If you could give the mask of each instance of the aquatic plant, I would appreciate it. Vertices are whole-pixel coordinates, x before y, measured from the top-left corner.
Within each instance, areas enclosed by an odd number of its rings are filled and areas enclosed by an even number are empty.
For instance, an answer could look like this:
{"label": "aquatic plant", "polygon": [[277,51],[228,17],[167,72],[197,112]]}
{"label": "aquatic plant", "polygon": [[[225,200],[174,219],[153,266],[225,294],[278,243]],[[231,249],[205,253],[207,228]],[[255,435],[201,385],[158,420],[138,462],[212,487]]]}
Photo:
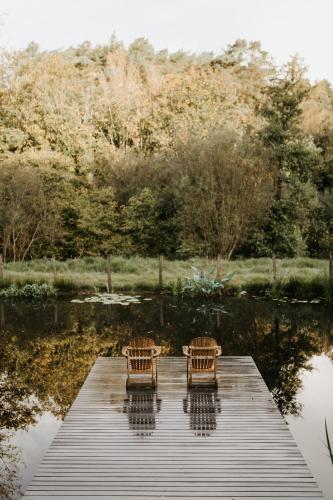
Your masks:
{"label": "aquatic plant", "polygon": [[326,418],[325,421],[325,432],[326,436],[327,446],[329,453],[332,464],[333,464],[333,452],[329,437],[327,423]]}
{"label": "aquatic plant", "polygon": [[0,290],[0,299],[29,299],[40,300],[48,297],[57,295],[57,290],[52,284],[46,283],[34,283],[30,284],[26,284],[22,286],[18,286],[17,284],[12,284],[8,287]]}
{"label": "aquatic plant", "polygon": [[[73,303],[101,303],[105,305],[112,305],[116,304],[126,306],[133,303],[141,303],[140,296],[138,296],[110,293],[101,293],[93,296],[87,297],[83,299],[74,299],[70,301]],[[142,299],[146,301],[148,300],[153,300],[149,298]]]}
{"label": "aquatic plant", "polygon": [[232,272],[226,275],[221,279],[217,279],[213,277],[215,270],[214,268],[208,271],[203,271],[191,265],[192,273],[192,278],[187,277],[184,282],[177,280],[176,284],[171,287],[171,291],[176,295],[192,297],[209,297],[221,295],[227,283],[231,280],[235,273]]}

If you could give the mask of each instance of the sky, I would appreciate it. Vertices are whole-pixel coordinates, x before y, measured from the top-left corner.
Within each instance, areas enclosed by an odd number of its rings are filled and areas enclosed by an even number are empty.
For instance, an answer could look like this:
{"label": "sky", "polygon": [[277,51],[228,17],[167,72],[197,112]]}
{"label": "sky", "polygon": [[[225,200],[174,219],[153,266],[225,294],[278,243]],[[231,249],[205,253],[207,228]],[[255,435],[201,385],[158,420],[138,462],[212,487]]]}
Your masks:
{"label": "sky", "polygon": [[212,51],[218,54],[229,44],[240,38],[251,41],[260,40],[263,48],[269,52],[278,64],[284,64],[292,54],[299,53],[308,68],[308,76],[313,81],[326,79],[333,83],[333,65],[331,61],[331,49],[333,45],[333,0],[0,0],[0,47],[17,49],[26,47],[31,40],[37,42],[43,50],[59,49],[78,44],[88,40],[95,44],[107,43],[113,33],[127,45],[139,37],[147,37],[157,50],[167,48],[171,51],[182,49],[188,52]]}

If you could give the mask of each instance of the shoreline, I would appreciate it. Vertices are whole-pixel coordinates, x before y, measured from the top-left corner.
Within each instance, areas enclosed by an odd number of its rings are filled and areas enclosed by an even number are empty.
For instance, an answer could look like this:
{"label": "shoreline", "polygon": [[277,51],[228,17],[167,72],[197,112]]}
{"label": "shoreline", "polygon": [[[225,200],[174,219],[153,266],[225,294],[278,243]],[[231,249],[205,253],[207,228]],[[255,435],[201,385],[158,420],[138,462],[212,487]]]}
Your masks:
{"label": "shoreline", "polygon": [[[243,291],[250,295],[274,297],[285,297],[289,299],[315,299],[319,298],[329,301],[333,295],[333,284],[329,278],[329,262],[325,260],[307,258],[281,259],[276,260],[276,277],[274,278],[272,268],[272,259],[267,258],[221,261],[222,275],[232,272],[236,274],[225,290],[226,295],[236,295]],[[0,288],[6,288],[12,284],[19,286],[35,283],[48,283],[53,285],[57,288],[60,295],[69,292],[100,292],[107,291],[107,282],[106,259],[99,257],[85,257],[81,259],[73,259],[65,261],[57,261],[56,276],[52,270],[50,261],[46,259],[5,264],[3,280]],[[112,291],[117,292],[154,292],[161,291],[159,280],[159,266],[157,258],[130,257],[112,257]],[[179,279],[185,281],[187,277],[191,277],[193,266],[206,272],[210,271],[214,277],[216,261],[203,258],[194,258],[182,261],[164,259],[163,276],[163,286],[162,290],[166,293],[172,293],[172,283],[176,283]]]}

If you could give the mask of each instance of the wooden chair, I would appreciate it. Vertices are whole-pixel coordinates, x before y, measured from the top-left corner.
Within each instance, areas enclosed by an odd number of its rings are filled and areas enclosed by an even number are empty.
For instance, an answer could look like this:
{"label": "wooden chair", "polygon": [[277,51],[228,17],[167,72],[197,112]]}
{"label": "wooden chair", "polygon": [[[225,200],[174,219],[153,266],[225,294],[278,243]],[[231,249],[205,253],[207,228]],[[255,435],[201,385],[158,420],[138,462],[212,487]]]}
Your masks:
{"label": "wooden chair", "polygon": [[[221,346],[218,345],[215,339],[208,337],[197,337],[192,340],[189,346],[183,346],[183,352],[187,359],[187,377],[188,387],[192,386],[193,378],[193,374],[198,375],[203,375],[207,374],[211,375],[210,381],[217,385],[217,358],[221,355],[222,351]],[[201,381],[207,382],[207,379],[201,379]]]}
{"label": "wooden chair", "polygon": [[127,378],[126,387],[130,386],[132,376],[149,376],[151,385],[155,387],[157,383],[157,358],[161,352],[161,347],[155,345],[154,341],[152,339],[145,337],[139,337],[130,341],[129,345],[124,347],[122,350],[122,354],[127,358]]}

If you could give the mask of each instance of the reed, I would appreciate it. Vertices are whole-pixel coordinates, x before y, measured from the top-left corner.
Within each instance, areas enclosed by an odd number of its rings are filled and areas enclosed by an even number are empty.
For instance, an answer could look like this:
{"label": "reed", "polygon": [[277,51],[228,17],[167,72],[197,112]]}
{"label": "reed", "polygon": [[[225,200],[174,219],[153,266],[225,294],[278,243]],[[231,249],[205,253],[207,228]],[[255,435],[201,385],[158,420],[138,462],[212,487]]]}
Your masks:
{"label": "reed", "polygon": [[329,436],[328,431],[327,422],[325,418],[325,430],[327,445],[327,449],[328,447],[330,458],[333,465],[333,451],[331,445]]}

